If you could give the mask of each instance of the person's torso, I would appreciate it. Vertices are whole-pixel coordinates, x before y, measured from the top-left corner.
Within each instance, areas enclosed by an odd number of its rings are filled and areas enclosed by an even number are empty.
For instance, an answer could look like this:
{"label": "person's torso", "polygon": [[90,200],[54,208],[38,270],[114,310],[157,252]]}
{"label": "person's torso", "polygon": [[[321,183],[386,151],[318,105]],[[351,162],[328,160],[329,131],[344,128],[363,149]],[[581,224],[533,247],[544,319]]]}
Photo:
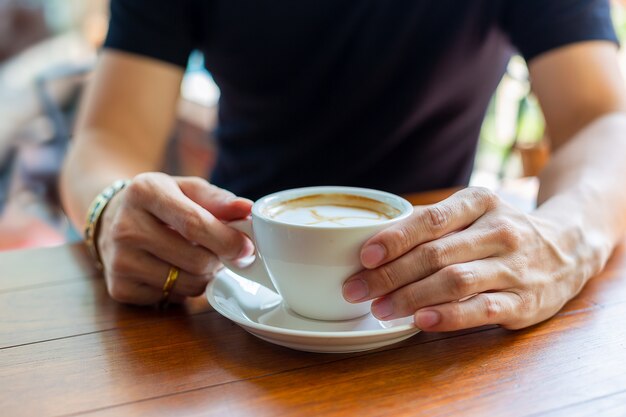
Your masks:
{"label": "person's torso", "polygon": [[477,139],[488,102],[503,73],[511,53],[510,43],[498,26],[500,2],[475,0],[387,1],[298,1],[219,0],[199,3],[194,22],[207,67],[221,89],[218,132],[219,154],[212,181],[238,194],[253,198],[281,189],[310,185],[333,184],[371,187],[403,193],[467,183],[472,168]]}

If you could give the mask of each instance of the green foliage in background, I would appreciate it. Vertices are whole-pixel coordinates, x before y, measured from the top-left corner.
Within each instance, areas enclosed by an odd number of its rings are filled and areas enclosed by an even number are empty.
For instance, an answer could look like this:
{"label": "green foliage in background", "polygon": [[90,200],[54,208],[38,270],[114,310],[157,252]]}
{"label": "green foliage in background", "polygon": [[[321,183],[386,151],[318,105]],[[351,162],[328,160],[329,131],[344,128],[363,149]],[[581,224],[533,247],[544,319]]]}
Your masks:
{"label": "green foliage in background", "polygon": [[[542,140],[545,132],[545,123],[541,109],[536,98],[527,87],[528,80],[526,74],[521,80],[519,74],[515,75],[509,71],[504,80],[500,85],[489,106],[482,127],[476,160],[476,168],[484,171],[497,172],[501,178],[506,169],[504,165],[508,162],[514,143],[528,144]],[[613,7],[613,23],[623,48],[626,41],[626,7],[615,3]],[[518,99],[503,103],[497,102],[502,99],[502,95],[497,93],[505,87],[507,80],[513,79],[528,90],[526,94],[522,94]],[[504,107],[518,115],[509,122],[516,124],[508,130],[513,133],[508,137],[502,137],[501,129],[497,129],[497,122],[502,123],[502,115],[497,112]]]}

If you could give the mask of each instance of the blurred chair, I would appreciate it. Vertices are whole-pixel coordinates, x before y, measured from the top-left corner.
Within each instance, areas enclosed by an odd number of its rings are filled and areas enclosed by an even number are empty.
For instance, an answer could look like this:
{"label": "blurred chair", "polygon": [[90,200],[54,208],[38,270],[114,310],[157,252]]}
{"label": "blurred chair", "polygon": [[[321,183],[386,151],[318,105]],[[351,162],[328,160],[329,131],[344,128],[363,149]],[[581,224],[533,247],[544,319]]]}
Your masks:
{"label": "blurred chair", "polygon": [[[50,127],[47,137],[40,137],[35,142],[35,146],[25,147],[22,157],[18,159],[16,175],[23,183],[23,187],[32,190],[37,190],[51,205],[60,206],[59,194],[57,186],[59,173],[72,133],[79,100],[85,81],[92,69],[91,65],[81,66],[70,65],[54,69],[38,77],[35,82],[37,95],[42,108],[42,112]],[[62,83],[64,92],[62,98],[52,92]]]}
{"label": "blurred chair", "polygon": [[91,70],[91,66],[67,65],[51,69],[35,79],[35,94],[40,112],[21,127],[13,140],[0,168],[0,250],[38,246],[50,246],[79,238],[78,234],[71,228],[61,209],[57,184],[62,162],[69,143],[79,98],[86,78]]}

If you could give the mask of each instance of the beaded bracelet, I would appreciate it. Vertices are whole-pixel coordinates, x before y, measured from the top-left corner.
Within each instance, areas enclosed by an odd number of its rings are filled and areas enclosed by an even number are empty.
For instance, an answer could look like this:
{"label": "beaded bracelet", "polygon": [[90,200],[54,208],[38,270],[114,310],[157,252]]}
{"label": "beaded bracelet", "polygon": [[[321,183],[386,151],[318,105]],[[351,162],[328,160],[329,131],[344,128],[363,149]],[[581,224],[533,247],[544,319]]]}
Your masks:
{"label": "beaded bracelet", "polygon": [[122,179],[114,182],[94,198],[87,213],[86,224],[84,232],[84,240],[89,251],[95,262],[96,266],[100,271],[104,268],[98,251],[96,242],[98,230],[99,220],[101,215],[109,201],[119,192],[127,186],[131,181],[127,179]]}

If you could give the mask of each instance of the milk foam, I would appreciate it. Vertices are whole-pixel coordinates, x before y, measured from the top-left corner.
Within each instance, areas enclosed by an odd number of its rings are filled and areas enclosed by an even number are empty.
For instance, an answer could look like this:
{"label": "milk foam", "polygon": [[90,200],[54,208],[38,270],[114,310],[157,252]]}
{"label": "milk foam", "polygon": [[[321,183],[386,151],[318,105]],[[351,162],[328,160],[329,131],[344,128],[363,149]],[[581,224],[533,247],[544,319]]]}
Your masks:
{"label": "milk foam", "polygon": [[272,216],[273,219],[285,223],[299,225],[306,225],[324,227],[338,227],[368,225],[380,223],[390,219],[382,214],[375,211],[362,208],[334,205],[314,205],[316,206],[286,208]]}

